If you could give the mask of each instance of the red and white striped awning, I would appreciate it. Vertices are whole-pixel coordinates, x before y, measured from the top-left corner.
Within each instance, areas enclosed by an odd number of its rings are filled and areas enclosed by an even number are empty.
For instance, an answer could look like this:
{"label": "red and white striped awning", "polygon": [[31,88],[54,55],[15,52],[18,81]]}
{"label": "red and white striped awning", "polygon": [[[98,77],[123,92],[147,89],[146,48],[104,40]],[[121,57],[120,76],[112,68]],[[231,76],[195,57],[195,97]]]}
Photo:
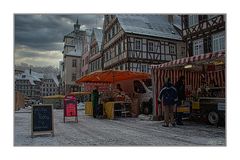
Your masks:
{"label": "red and white striped awning", "polygon": [[222,58],[226,57],[225,56],[225,52],[217,52],[215,53],[211,53],[196,55],[195,56],[187,57],[175,60],[161,64],[157,65],[151,65],[152,68],[162,68],[169,67],[180,66],[188,64],[191,64],[199,62],[204,62],[204,61],[206,62],[210,60],[216,60]]}

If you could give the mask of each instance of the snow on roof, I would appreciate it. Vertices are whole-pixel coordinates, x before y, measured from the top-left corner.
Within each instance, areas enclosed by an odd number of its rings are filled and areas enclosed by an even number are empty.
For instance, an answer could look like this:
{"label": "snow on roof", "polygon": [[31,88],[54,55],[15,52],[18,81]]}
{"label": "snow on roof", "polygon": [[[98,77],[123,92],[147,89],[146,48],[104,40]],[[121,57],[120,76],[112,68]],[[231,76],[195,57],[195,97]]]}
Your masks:
{"label": "snow on roof", "polygon": [[178,26],[180,26],[180,17],[178,16],[173,16],[173,23],[174,24],[169,23],[168,19],[168,15],[139,15],[141,14],[136,15],[130,14],[132,15],[121,14],[117,14],[119,15],[116,15],[121,26],[125,32],[153,36],[165,38],[180,40],[182,40],[182,38],[174,27],[173,24]]}
{"label": "snow on roof", "polygon": [[32,75],[25,73],[23,73],[15,77],[16,80],[28,80],[31,84],[32,85],[36,85],[34,81],[42,81],[40,79]]}
{"label": "snow on roof", "polygon": [[98,43],[99,49],[101,48],[102,40],[103,33],[102,32],[103,30],[102,29],[94,28],[93,27],[93,32],[95,35],[97,43]]}
{"label": "snow on roof", "polygon": [[33,76],[38,79],[39,79],[43,78],[44,74],[43,73],[39,73],[32,71],[31,70],[31,74],[30,74],[30,70],[28,69],[27,69],[23,72],[26,73],[28,75],[32,75]]}
{"label": "snow on roof", "polygon": [[44,75],[44,79],[50,79],[54,80],[55,83],[58,87],[59,83],[59,82],[56,75],[51,73],[50,74],[46,74]]}

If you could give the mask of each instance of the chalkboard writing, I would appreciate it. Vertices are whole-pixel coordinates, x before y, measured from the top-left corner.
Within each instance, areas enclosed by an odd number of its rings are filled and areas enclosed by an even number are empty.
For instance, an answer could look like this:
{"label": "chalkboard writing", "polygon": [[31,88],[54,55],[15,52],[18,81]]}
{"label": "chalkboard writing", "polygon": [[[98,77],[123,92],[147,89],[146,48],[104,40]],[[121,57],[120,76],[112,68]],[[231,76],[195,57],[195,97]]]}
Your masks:
{"label": "chalkboard writing", "polygon": [[46,104],[42,105],[33,105],[32,110],[32,136],[35,133],[39,133],[43,132],[44,133],[49,133],[47,132],[53,133],[53,109],[52,111],[53,106],[51,104],[47,105]]}

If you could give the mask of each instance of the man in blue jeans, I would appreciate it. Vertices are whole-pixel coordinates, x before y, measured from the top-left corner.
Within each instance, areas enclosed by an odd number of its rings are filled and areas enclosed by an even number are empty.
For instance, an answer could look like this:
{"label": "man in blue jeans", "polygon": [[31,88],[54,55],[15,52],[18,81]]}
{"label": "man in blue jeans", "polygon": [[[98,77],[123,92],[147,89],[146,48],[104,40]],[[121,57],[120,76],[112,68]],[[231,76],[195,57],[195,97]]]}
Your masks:
{"label": "man in blue jeans", "polygon": [[[181,106],[182,103],[185,99],[186,101],[185,90],[185,86],[184,81],[185,77],[184,76],[180,76],[180,77],[176,84],[175,83],[175,87],[177,91],[178,96],[177,107]],[[182,119],[183,113],[181,112],[178,113],[177,111],[176,120],[177,125],[183,125]]]}

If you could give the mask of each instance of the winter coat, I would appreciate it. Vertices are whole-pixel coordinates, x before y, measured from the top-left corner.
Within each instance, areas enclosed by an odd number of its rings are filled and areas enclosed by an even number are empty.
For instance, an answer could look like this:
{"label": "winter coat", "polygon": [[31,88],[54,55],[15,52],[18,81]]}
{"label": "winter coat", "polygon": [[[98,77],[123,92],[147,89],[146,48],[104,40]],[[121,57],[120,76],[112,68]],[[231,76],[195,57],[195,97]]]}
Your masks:
{"label": "winter coat", "polygon": [[177,102],[178,98],[177,96],[177,92],[173,85],[169,83],[170,84],[165,85],[161,90],[159,94],[158,100],[161,102],[163,99],[163,105],[173,105]]}

